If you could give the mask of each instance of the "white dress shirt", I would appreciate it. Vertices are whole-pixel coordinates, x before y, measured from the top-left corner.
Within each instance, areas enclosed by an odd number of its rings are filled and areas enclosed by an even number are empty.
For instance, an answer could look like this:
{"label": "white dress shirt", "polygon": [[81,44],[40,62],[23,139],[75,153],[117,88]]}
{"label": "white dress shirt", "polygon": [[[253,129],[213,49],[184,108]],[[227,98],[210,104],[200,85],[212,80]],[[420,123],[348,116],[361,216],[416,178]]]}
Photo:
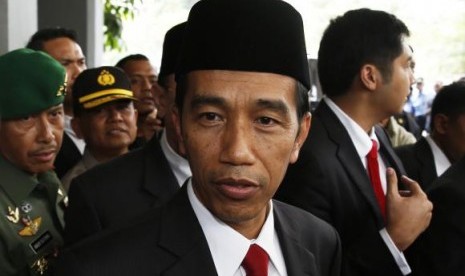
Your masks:
{"label": "white dress shirt", "polygon": [[64,118],[65,120],[64,132],[69,136],[76,146],[82,155],[84,154],[85,144],[84,140],[77,137],[76,133],[74,131],[71,126],[71,121],[72,117],[67,115],[66,114]]}
{"label": "white dress shirt", "polygon": [[169,144],[167,140],[166,131],[163,131],[160,140],[160,144],[163,152],[168,161],[169,164],[178,182],[179,186],[182,186],[185,182],[191,175],[190,167],[187,160],[174,151]]}
{"label": "white dress shirt", "polygon": [[193,190],[192,183],[192,179],[189,179],[187,186],[189,199],[206,237],[216,270],[219,276],[245,276],[246,274],[241,265],[251,244],[255,243],[265,250],[269,256],[268,276],[286,276],[287,274],[284,258],[282,253],[277,234],[274,227],[274,223],[273,206],[272,201],[269,202],[270,206],[269,212],[265,222],[257,239],[250,240],[214,216],[198,199]]}
{"label": "white dress shirt", "polygon": [[449,160],[444,153],[437,145],[433,139],[429,136],[425,137],[425,138],[429,145],[432,151],[436,170],[437,174],[438,177],[444,173],[451,165],[450,161]]}
{"label": "white dress shirt", "polygon": [[[333,111],[347,131],[364,166],[365,170],[367,169],[367,162],[366,157],[372,146],[372,140],[376,141],[378,145],[378,152],[380,147],[380,144],[375,134],[374,128],[372,128],[369,135],[351,118],[330,99],[325,96],[323,99],[332,111]],[[380,229],[380,234],[395,260],[398,266],[404,275],[411,273],[411,270],[404,255],[399,250],[392,240],[387,232],[386,228]],[[378,154],[378,158],[380,177],[384,193],[386,194],[386,187],[387,183],[386,174],[386,166],[380,154]]]}

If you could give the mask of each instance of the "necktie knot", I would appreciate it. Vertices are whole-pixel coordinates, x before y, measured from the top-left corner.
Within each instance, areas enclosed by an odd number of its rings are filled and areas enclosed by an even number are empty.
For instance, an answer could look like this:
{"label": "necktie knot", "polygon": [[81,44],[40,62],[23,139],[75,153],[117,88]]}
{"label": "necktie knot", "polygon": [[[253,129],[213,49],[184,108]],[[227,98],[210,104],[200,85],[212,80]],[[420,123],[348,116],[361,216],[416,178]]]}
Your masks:
{"label": "necktie knot", "polygon": [[378,145],[376,141],[375,140],[371,140],[372,142],[372,147],[367,156],[367,157],[371,159],[372,158],[377,158],[378,154]]}
{"label": "necktie knot", "polygon": [[246,272],[246,276],[268,276],[268,263],[269,259],[268,255],[260,246],[256,244],[252,244],[249,249],[242,263],[242,266]]}

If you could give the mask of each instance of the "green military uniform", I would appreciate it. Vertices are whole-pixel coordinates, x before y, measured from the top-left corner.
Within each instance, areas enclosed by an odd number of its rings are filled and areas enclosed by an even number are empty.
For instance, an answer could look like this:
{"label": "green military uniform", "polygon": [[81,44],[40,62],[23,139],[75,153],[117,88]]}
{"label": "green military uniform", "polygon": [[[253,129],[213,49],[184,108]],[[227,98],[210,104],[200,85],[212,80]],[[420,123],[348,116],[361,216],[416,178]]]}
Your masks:
{"label": "green military uniform", "polygon": [[17,168],[0,156],[0,234],[0,275],[39,275],[45,271],[48,259],[63,243],[62,237],[63,225],[63,214],[66,198],[58,178],[53,171],[32,176]]}
{"label": "green military uniform", "polygon": [[[67,198],[57,176],[53,171],[41,172],[35,174],[22,170],[18,165],[12,163],[0,153],[0,276],[41,275],[45,273],[49,263],[59,247],[63,244],[62,234],[63,230],[63,214]],[[63,67],[55,60],[46,54],[26,49],[19,49],[0,56],[0,133],[2,121],[13,120],[35,114],[62,103],[66,86],[66,73]]]}

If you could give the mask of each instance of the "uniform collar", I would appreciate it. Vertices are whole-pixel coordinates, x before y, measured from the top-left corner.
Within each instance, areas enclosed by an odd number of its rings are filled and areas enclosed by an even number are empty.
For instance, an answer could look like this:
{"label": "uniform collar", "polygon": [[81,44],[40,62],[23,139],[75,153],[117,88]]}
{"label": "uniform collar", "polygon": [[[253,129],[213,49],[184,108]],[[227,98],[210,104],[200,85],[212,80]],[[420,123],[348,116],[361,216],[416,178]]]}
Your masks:
{"label": "uniform collar", "polygon": [[39,182],[37,177],[30,174],[18,168],[11,163],[2,156],[0,154],[0,169],[2,176],[1,175],[0,185],[15,204],[18,205],[34,190]]}

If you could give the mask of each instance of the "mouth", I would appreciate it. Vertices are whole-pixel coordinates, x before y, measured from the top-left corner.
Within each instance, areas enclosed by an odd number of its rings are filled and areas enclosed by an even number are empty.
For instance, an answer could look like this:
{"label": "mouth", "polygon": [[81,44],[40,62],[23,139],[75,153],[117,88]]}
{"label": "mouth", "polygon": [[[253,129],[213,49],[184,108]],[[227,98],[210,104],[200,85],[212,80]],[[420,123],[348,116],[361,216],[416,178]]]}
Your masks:
{"label": "mouth", "polygon": [[221,194],[228,198],[235,200],[244,200],[252,198],[260,189],[260,185],[253,181],[246,179],[223,178],[225,179],[220,179],[215,181],[214,183],[217,187]]}
{"label": "mouth", "polygon": [[108,132],[105,132],[109,135],[118,135],[127,134],[128,132],[127,130],[123,128],[118,128],[119,127],[115,128],[112,128],[106,131]]}
{"label": "mouth", "polygon": [[40,150],[32,153],[31,156],[35,159],[40,162],[45,163],[53,161],[56,155],[57,150],[54,148],[52,149]]}
{"label": "mouth", "polygon": [[149,97],[146,97],[139,100],[139,102],[143,104],[150,105],[155,105],[155,100],[153,98]]}

